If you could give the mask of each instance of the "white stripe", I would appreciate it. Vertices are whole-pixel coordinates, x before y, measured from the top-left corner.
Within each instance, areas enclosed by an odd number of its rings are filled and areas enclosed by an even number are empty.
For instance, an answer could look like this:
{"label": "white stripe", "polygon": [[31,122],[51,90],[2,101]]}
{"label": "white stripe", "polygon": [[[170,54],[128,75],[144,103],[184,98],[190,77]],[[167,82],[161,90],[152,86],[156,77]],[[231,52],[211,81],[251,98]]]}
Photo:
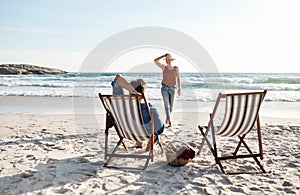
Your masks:
{"label": "white stripe", "polygon": [[140,108],[140,102],[135,100],[137,99],[122,98],[122,96],[117,96],[119,97],[112,97],[111,100],[112,104],[110,108],[114,118],[116,119],[121,129],[121,135],[130,140],[141,141],[147,139],[149,136],[144,126],[141,122],[142,117],[139,112]]}
{"label": "white stripe", "polygon": [[[226,112],[221,126],[217,132],[215,133],[222,136],[235,136],[242,135],[249,132],[251,130],[256,119],[261,101],[261,94],[252,94],[248,95],[248,101],[246,105],[246,95],[238,96],[227,96],[226,99]],[[233,97],[234,99],[234,104],[232,105],[232,102],[231,101]],[[234,107],[233,108],[232,113],[231,112],[230,114],[231,110],[232,106]],[[232,114],[232,115],[231,119],[229,115]],[[228,128],[226,129],[227,124]]]}
{"label": "white stripe", "polygon": [[231,98],[233,97],[229,96],[226,99],[226,106],[225,110],[226,109],[224,114],[225,114],[224,118],[219,129],[216,132],[216,134],[220,134],[223,130],[224,132],[224,130],[230,121],[230,117],[231,109],[230,109],[232,105],[231,105],[232,103]]}

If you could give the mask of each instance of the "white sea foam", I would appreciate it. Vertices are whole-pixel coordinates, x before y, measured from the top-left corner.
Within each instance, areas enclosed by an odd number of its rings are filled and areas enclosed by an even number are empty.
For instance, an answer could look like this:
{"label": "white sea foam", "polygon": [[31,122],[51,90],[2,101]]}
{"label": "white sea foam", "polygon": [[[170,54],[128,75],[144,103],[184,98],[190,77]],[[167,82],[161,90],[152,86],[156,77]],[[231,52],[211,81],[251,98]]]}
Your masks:
{"label": "white sea foam", "polygon": [[[192,101],[196,100],[202,102],[214,101],[219,92],[234,92],[258,90],[268,89],[268,92],[265,101],[296,102],[300,102],[300,74],[273,74],[259,73],[255,74],[237,73],[215,74],[187,73],[181,73],[182,94],[179,99],[181,101]],[[79,97],[92,98],[96,97],[99,92],[111,93],[111,86],[110,84],[114,77],[115,73],[72,73],[60,75],[0,75],[0,96],[33,96],[56,97]],[[161,73],[123,73],[128,80],[139,78],[143,78],[147,83],[147,97],[151,100],[161,100],[160,88],[161,84]]]}

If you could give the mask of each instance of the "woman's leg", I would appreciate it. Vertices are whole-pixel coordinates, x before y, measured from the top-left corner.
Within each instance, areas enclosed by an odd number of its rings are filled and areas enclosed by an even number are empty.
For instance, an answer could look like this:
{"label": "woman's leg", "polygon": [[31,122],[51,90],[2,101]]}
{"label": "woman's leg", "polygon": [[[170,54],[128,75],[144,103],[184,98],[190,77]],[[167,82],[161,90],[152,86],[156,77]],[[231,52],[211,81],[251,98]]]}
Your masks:
{"label": "woman's leg", "polygon": [[163,99],[165,111],[167,121],[169,118],[170,120],[170,115],[169,100],[169,93],[166,86],[162,86],[161,88],[161,92]]}
{"label": "woman's leg", "polygon": [[169,88],[168,93],[169,91],[169,101],[170,109],[170,113],[172,113],[173,109],[175,94],[175,88]]}

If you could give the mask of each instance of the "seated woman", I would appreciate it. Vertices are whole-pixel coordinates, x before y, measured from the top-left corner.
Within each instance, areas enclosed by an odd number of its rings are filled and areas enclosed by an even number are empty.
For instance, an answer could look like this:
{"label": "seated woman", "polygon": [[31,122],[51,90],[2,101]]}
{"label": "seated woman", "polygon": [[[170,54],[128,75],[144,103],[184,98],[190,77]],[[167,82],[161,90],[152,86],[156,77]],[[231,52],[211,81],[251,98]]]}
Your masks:
{"label": "seated woman", "polygon": [[[124,77],[119,74],[117,74],[111,84],[112,84],[113,93],[114,95],[119,94],[124,94],[123,88],[127,89],[130,94],[144,93],[146,88],[146,84],[144,80],[140,79],[134,80],[129,83]],[[159,114],[156,108],[154,108],[149,102],[149,106],[150,110],[154,117],[154,126],[156,138],[154,140],[157,138],[158,143],[160,143],[160,136],[159,136],[164,130],[164,125],[162,121],[159,116]],[[150,121],[151,119],[148,112],[147,107],[145,103],[141,103],[141,108],[143,120],[145,127],[149,133],[150,135],[151,131],[151,127],[152,123]],[[142,147],[143,143],[141,142],[137,142],[137,147]],[[148,143],[147,148],[148,149],[150,149],[150,147]]]}

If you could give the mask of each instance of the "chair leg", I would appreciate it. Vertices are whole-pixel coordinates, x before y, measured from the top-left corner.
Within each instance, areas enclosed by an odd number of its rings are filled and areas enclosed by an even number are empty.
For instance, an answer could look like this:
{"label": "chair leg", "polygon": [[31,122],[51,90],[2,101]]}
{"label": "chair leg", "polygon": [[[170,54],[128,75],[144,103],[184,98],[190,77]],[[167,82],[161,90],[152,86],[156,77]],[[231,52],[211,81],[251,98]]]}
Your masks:
{"label": "chair leg", "polygon": [[[226,174],[232,175],[237,174],[252,174],[263,173],[267,173],[261,164],[257,157],[261,156],[259,155],[261,154],[254,154],[244,140],[244,137],[246,136],[239,136],[240,140],[240,141],[236,150],[233,156],[230,156],[218,157],[218,163],[220,166],[223,173]],[[226,160],[242,158],[250,158],[252,157],[257,164],[261,170],[261,172],[234,172],[226,173],[224,169],[222,167],[221,160]],[[248,152],[250,154],[242,155],[237,155],[238,149],[239,147],[240,149],[241,144],[243,144]]]}
{"label": "chair leg", "polygon": [[108,149],[108,129],[106,129],[105,132],[105,148],[104,155],[104,159],[107,160],[107,155],[108,151],[107,153]]}
{"label": "chair leg", "polygon": [[161,149],[161,153],[164,153],[163,146],[162,148],[162,143],[159,143],[159,145]]}
{"label": "chair leg", "polygon": [[127,152],[129,152],[128,149],[128,148],[124,140],[123,141],[123,138],[121,142]]}
{"label": "chair leg", "polygon": [[149,153],[151,157],[151,162],[155,161],[154,160],[153,156],[154,144],[155,135],[153,134],[152,133],[150,140],[151,138],[151,146],[150,153]]}
{"label": "chair leg", "polygon": [[[204,134],[203,128],[199,126],[199,129],[204,139],[209,147],[209,148],[211,152],[215,158],[215,163],[220,165],[220,166],[223,170],[222,166],[223,167],[220,162],[217,155],[217,149],[215,139],[212,140],[214,141],[213,146],[211,144],[207,138],[207,136],[208,128]],[[213,133],[213,137],[214,139],[214,131]]]}
{"label": "chair leg", "polygon": [[[210,150],[213,154],[215,154],[214,150],[208,139],[207,140],[208,128],[204,134],[203,127],[199,126],[198,127],[203,137],[202,139],[203,141],[201,143],[203,146],[204,142],[203,144],[204,140],[208,145]],[[200,151],[200,149],[199,149],[198,153],[199,155],[202,149],[202,146]]]}
{"label": "chair leg", "polygon": [[214,148],[211,144],[207,138],[207,134],[208,130],[207,129],[205,133],[204,134],[203,127],[199,126],[198,127],[202,135],[204,140],[205,140],[209,147],[209,148],[215,159],[215,163],[218,164],[222,172],[222,173],[227,174],[227,173],[224,168],[221,162],[217,156],[216,149],[215,151],[216,145],[216,143],[214,143]]}
{"label": "chair leg", "polygon": [[106,166],[104,167],[108,166],[109,163],[112,158],[121,144],[122,143],[122,139],[120,140],[119,141],[113,151],[109,156],[109,157],[104,166]]}
{"label": "chair leg", "polygon": [[208,130],[209,132],[208,127],[205,126],[206,130],[204,134],[203,127],[199,125],[198,127],[202,135],[202,139],[200,144],[199,149],[197,153],[197,155],[200,155],[201,152],[204,144],[204,142],[206,142],[211,150],[212,150],[211,144],[210,143],[208,139],[207,140]]}
{"label": "chair leg", "polygon": [[263,158],[263,153],[262,138],[261,134],[260,121],[259,116],[257,116],[256,124],[257,126],[258,142],[260,143],[258,143],[259,145],[260,159],[263,160],[264,156]]}
{"label": "chair leg", "polygon": [[[203,130],[203,127],[199,126],[198,126],[203,138],[208,145],[210,150],[214,156],[215,158],[216,163],[220,168],[223,174],[230,174],[228,175],[237,174],[241,174],[240,172],[234,173],[230,173],[226,172],[221,162],[221,161],[220,157],[217,156],[216,147],[216,143],[213,143],[213,147],[207,138],[207,131],[208,131],[207,129],[205,133]],[[242,136],[239,136],[240,140],[236,149],[235,150],[234,154],[235,158],[238,158],[237,153],[242,144],[246,147],[247,151],[251,154],[247,156],[249,157],[252,157],[255,161],[262,171],[258,173],[267,173],[256,156],[255,155],[244,141],[245,135]],[[221,159],[223,160],[227,159],[226,158],[227,157],[222,157],[225,159]],[[228,159],[231,159],[233,157],[228,157]],[[249,172],[250,173],[255,173],[253,172]],[[243,172],[243,173],[247,173],[247,172]],[[254,172],[257,173],[259,172]]]}
{"label": "chair leg", "polygon": [[217,156],[216,160],[217,158],[217,163],[215,164],[218,164],[223,174],[227,175],[228,174],[225,170],[221,162],[218,158]]}
{"label": "chair leg", "polygon": [[238,136],[240,140],[233,154],[233,155],[237,155],[237,153],[241,145],[244,138],[245,138],[246,134],[242,135],[244,136]]}
{"label": "chair leg", "polygon": [[146,170],[149,164],[150,158],[152,163],[153,162],[153,158],[154,154],[153,156],[153,150],[150,150],[149,153],[149,155],[142,170]]}
{"label": "chair leg", "polygon": [[241,139],[242,144],[243,143],[247,150],[252,156],[255,161],[262,171],[262,173],[266,173],[265,169],[264,168],[261,164],[257,157],[256,157],[248,146],[243,139],[242,141]]}
{"label": "chair leg", "polygon": [[[107,157],[108,151],[107,153],[108,147],[108,138],[109,130],[111,127],[112,120],[113,120],[111,116],[107,113],[106,112],[106,117],[105,132],[105,151],[104,158],[106,161]],[[128,152],[128,148],[125,142],[123,141],[125,140],[122,140],[122,144],[126,151]]]}

